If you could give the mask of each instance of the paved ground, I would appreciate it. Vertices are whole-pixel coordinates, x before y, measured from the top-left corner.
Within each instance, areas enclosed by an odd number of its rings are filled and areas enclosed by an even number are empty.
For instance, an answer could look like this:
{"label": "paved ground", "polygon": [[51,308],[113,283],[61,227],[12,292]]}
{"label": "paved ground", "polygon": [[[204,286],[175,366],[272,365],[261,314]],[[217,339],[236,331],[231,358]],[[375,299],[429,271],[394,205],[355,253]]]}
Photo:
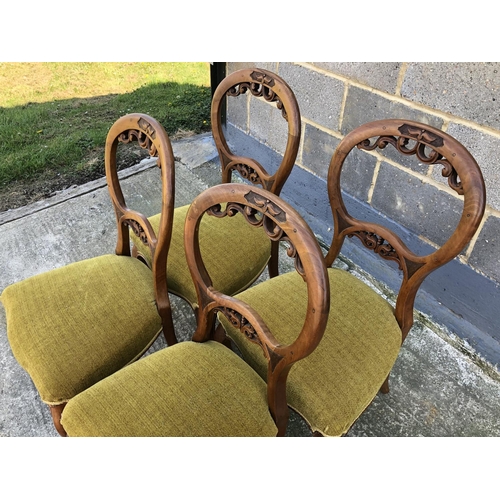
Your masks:
{"label": "paved ground", "polygon": [[[500,373],[463,350],[445,330],[417,312],[417,320],[405,343],[391,376],[391,392],[387,395],[379,395],[350,431],[348,436],[500,436]],[[0,292],[9,284],[35,274],[86,258],[114,252],[115,238],[115,223],[105,183],[101,180],[60,193],[51,198],[26,207],[0,214],[0,238],[3,254],[0,264]],[[0,436],[57,436],[47,407],[41,403],[29,378],[13,358],[6,336],[5,310],[0,306]],[[174,153],[177,159],[176,205],[184,205],[208,185],[217,183],[218,174],[216,152],[210,136],[206,134],[174,143]],[[128,204],[149,216],[158,213],[161,193],[158,171],[152,162],[147,161],[122,173],[124,189]],[[175,323],[186,339],[193,330],[194,319],[190,310],[180,299],[174,298]],[[337,263],[357,274],[384,294],[384,288],[363,271],[345,259]],[[307,436],[311,433],[299,416],[292,415],[289,436]],[[156,350],[164,347],[161,337],[151,349]]]}

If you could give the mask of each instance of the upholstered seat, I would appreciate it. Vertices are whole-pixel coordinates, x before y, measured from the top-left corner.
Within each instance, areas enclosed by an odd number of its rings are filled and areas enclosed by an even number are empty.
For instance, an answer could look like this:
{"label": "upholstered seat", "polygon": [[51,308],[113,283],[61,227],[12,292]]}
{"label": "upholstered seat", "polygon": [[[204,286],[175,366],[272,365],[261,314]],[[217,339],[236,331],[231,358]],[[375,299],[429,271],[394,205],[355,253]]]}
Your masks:
{"label": "upholstered seat", "polygon": [[[394,308],[366,284],[346,271],[331,268],[328,273],[331,297],[328,323],[321,343],[313,353],[291,369],[288,382],[288,404],[307,420],[312,430],[321,435],[338,436],[345,434],[379,391],[388,392],[388,377],[403,342],[413,323],[413,307],[416,294],[426,276],[458,255],[472,238],[481,221],[485,206],[485,189],[482,174],[474,158],[459,142],[442,131],[426,125],[406,120],[389,119],[368,123],[347,134],[335,150],[329,167],[327,188],[335,226],[331,245],[325,257],[325,263],[330,269],[338,255],[347,236],[359,242],[382,258],[396,262],[401,270],[402,279]],[[419,162],[430,165],[441,164],[443,176],[448,177],[450,190],[463,197],[463,214],[450,238],[439,248],[426,255],[418,255],[410,250],[397,234],[384,226],[358,219],[349,214],[343,200],[340,183],[342,167],[353,148],[371,152],[388,147],[396,149],[390,152],[391,160],[397,152],[405,156],[416,155]],[[269,326],[279,341],[286,342],[296,331],[303,318],[300,305],[305,303],[304,285],[292,272],[258,284],[234,297],[252,306]],[[227,334],[239,347],[245,360],[262,375],[264,366],[259,358],[257,349],[244,341],[244,335],[221,315],[218,316]]]}
{"label": "upholstered seat", "polygon": [[[320,248],[313,234],[298,213],[276,196],[261,189],[242,185],[219,185],[205,191],[194,200],[186,216],[185,239],[186,260],[197,292],[197,327],[192,340],[179,343],[145,357],[102,380],[70,400],[62,412],[61,424],[69,436],[280,436],[285,435],[288,419],[286,387],[290,367],[301,363],[314,351],[321,339],[327,321],[329,302],[327,274]],[[200,220],[212,216],[217,223],[238,216],[275,242],[283,240],[290,246],[300,278],[307,281],[303,304],[305,313],[296,329],[296,335],[279,344],[268,325],[245,303],[215,289],[203,260],[203,250],[198,240]],[[217,311],[226,317],[244,333],[247,342],[256,344],[263,361],[262,377],[229,348],[213,340],[217,336],[215,321]]]}
{"label": "upholstered seat", "polygon": [[130,257],[113,255],[105,255],[75,263],[29,278],[6,288],[0,297],[6,310],[9,342],[13,352],[20,365],[29,373],[43,401],[50,405],[56,405],[67,401],[96,382],[138,358],[146,351],[161,331],[161,320],[156,307],[152,273],[143,263]]}
{"label": "upholstered seat", "polygon": [[[151,117],[141,114],[129,114],[117,120],[108,133],[105,150],[106,178],[117,221],[117,237],[116,255],[104,255],[74,263],[31,277],[7,287],[0,296],[6,311],[8,339],[15,357],[31,378],[43,401],[49,405],[56,430],[64,436],[64,430],[60,424],[60,416],[66,402],[97,382],[141,357],[163,330],[168,341],[175,341],[164,272],[155,272],[159,268],[165,271],[169,241],[168,227],[172,224],[174,205],[174,157],[168,137],[162,126]],[[117,174],[116,155],[119,144],[128,144],[136,141],[141,148],[147,148],[151,156],[157,156],[161,171],[163,202],[157,234],[148,224],[142,215],[126,207]],[[130,254],[129,227],[133,227],[147,244],[152,256],[151,269]]]}
{"label": "upholstered seat", "polygon": [[[265,269],[269,260],[271,245],[269,240],[262,231],[249,225],[241,215],[214,222],[210,219],[202,219],[200,226],[200,244],[205,260],[206,266],[213,280],[215,289],[222,290],[227,294],[232,295],[248,288]],[[197,307],[196,292],[187,265],[184,248],[184,227],[185,219],[189,206],[175,208],[167,269],[167,276],[169,291],[187,300],[192,306]],[[134,244],[141,255],[151,264],[150,256],[146,246],[138,238],[134,237]],[[148,219],[154,230],[158,232],[159,214]]]}
{"label": "upholstered seat", "polygon": [[[227,76],[218,86],[213,96],[211,114],[211,122],[213,137],[219,154],[222,170],[222,183],[231,182],[233,172],[237,172],[250,183],[261,186],[275,194],[279,194],[294,165],[299,145],[301,133],[301,121],[299,108],[292,90],[279,76],[267,70],[251,68],[237,71]],[[248,287],[261,275],[267,264],[271,276],[278,274],[276,245],[246,224],[240,216],[225,221],[222,225],[212,219],[202,221],[200,243],[204,251],[206,263],[216,287],[224,293],[231,295]],[[272,174],[268,172],[256,160],[239,156],[232,151],[226,141],[222,119],[222,111],[227,99],[247,100],[248,94],[274,104],[287,123],[288,129],[285,152],[279,168]],[[174,225],[172,231],[172,239],[169,251],[169,266],[167,272],[168,291],[185,299],[196,309],[196,294],[185,261],[183,246],[183,223],[188,206],[175,208]],[[149,249],[142,243],[138,234],[130,234],[134,246],[133,253],[147,263],[151,261]],[[156,229],[158,221],[158,215],[148,218],[152,227]]]}
{"label": "upholstered seat", "polygon": [[[397,357],[401,344],[401,332],[394,315],[392,307],[370,287],[344,270],[328,269],[331,299],[328,324],[321,342],[314,352],[291,369],[287,394],[289,406],[302,415],[314,431],[339,437],[351,427],[353,417],[357,418],[365,409],[380,389],[380,381],[387,377]],[[279,341],[287,343],[295,335],[299,324],[303,324],[305,307],[305,284],[296,273],[287,273],[240,293],[236,297],[255,308]],[[244,341],[242,334],[229,323],[222,315],[220,319],[230,337],[234,340],[248,362],[261,374],[265,374],[266,366],[257,346]]]}
{"label": "upholstered seat", "polygon": [[[203,344],[186,341],[149,355],[90,389],[80,397],[74,398],[65,408],[61,422],[69,436],[117,436],[180,437],[184,436],[203,437],[226,436],[277,436],[277,427],[268,409],[266,384],[259,375],[234,353],[218,342],[210,341]],[[206,418],[215,408],[220,417],[216,419]],[[234,386],[240,388],[235,398]],[[210,390],[205,390],[208,378]],[[191,369],[186,370],[186,362]]]}

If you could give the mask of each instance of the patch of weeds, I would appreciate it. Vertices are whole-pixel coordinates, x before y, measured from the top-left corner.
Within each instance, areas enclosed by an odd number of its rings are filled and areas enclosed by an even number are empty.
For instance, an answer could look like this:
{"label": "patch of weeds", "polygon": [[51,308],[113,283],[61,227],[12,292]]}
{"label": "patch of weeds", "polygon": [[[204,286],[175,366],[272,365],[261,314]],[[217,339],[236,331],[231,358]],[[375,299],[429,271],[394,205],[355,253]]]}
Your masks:
{"label": "patch of weeds", "polygon": [[[208,63],[0,63],[0,176],[0,211],[30,203],[61,189],[93,180],[104,175],[104,146],[108,130],[119,117],[132,112],[145,113],[157,119],[165,128],[171,138],[210,131],[210,73]],[[133,165],[148,155],[144,150],[138,153],[132,149],[118,158],[120,169]]]}

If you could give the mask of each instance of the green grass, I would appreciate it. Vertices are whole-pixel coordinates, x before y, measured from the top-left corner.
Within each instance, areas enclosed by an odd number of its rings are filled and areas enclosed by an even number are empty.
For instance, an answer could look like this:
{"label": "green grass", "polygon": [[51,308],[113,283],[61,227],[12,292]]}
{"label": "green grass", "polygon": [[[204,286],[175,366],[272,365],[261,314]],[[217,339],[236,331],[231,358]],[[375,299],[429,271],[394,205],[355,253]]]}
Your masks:
{"label": "green grass", "polygon": [[104,175],[103,150],[106,135],[113,122],[121,116],[131,112],[147,113],[160,121],[171,137],[180,131],[199,133],[210,130],[210,72],[208,63],[0,63],[0,194],[14,190],[15,196],[9,196],[9,209],[22,202],[23,192],[28,197],[31,186],[42,184],[47,194],[51,187],[59,189]]}

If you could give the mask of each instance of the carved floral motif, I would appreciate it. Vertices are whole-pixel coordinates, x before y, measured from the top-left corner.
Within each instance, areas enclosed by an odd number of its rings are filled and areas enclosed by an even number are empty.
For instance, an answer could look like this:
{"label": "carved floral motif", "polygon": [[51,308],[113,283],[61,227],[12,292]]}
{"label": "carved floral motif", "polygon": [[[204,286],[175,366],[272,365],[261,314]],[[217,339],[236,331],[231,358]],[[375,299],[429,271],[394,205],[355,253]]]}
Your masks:
{"label": "carved floral motif", "polygon": [[458,174],[451,164],[446,160],[444,159],[438,163],[443,164],[443,168],[441,173],[443,177],[447,177],[449,186],[457,192],[458,194],[463,195],[464,191],[463,187],[459,179]]}
{"label": "carved floral motif", "polygon": [[364,231],[355,231],[348,234],[348,237],[357,236],[363,244],[366,247],[372,250],[383,258],[388,260],[392,260],[397,262],[401,270],[402,268],[402,264],[399,256],[394,248],[390,243],[386,242],[385,239],[379,236],[372,232]]}
{"label": "carved floral motif", "polygon": [[273,241],[283,241],[287,246],[287,255],[295,260],[295,268],[303,278],[305,275],[303,265],[296,249],[289,237],[285,232],[273,219],[283,223],[287,220],[286,213],[275,204],[266,198],[250,190],[245,197],[249,204],[258,206],[257,209],[245,204],[233,202],[227,203],[224,211],[220,204],[215,205],[206,210],[206,214],[220,218],[228,216],[231,217],[239,213],[243,214],[248,223],[255,227],[262,227],[269,238]]}
{"label": "carved floral motif", "polygon": [[141,117],[138,122],[138,126],[149,136],[154,140],[156,136],[156,132],[154,128],[147,120],[142,117]]}
{"label": "carved floral motif", "polygon": [[262,348],[262,343],[254,328],[250,322],[240,313],[232,309],[225,307],[218,307],[214,310],[221,312],[229,321],[233,327],[238,329],[251,341],[261,346]]}
{"label": "carved floral motif", "polygon": [[266,74],[261,72],[253,71],[250,76],[255,81],[249,82],[242,82],[234,86],[227,91],[226,95],[231,96],[238,96],[245,93],[249,90],[254,97],[262,97],[269,102],[276,102],[277,108],[282,111],[282,115],[287,121],[288,119],[287,114],[282,102],[272,88],[276,84],[273,78]]}
{"label": "carved floral motif", "polygon": [[403,124],[398,129],[401,135],[397,137],[388,135],[376,138],[373,142],[369,139],[364,140],[357,145],[358,148],[370,151],[378,148],[383,149],[389,144],[393,145],[399,152],[405,155],[416,155],[419,160],[428,165],[439,164],[443,166],[442,175],[448,178],[448,185],[459,194],[463,195],[463,188],[456,171],[449,161],[440,153],[433,148],[442,147],[444,143],[443,138],[430,131],[420,127],[416,127],[408,124]]}
{"label": "carved floral motif", "polygon": [[418,142],[422,142],[434,147],[442,147],[444,142],[442,138],[432,132],[425,129],[415,127],[407,124],[403,124],[398,130],[400,131],[402,135],[408,136],[414,138]]}
{"label": "carved floral motif", "polygon": [[252,79],[264,84],[265,85],[269,87],[274,87],[275,83],[274,79],[268,75],[265,75],[267,74],[261,72],[253,71],[250,75]]}
{"label": "carved floral motif", "polygon": [[258,172],[253,168],[245,164],[241,163],[230,165],[227,168],[237,170],[243,178],[249,180],[251,183],[256,184],[263,185],[263,181],[262,181]]}
{"label": "carved floral motif", "polygon": [[272,372],[283,358],[283,357],[275,352],[266,344],[264,345],[250,322],[240,313],[228,307],[216,307],[213,311],[218,311],[224,315],[229,321],[233,327],[239,329],[248,340],[260,346],[263,350],[264,354],[269,360],[271,370]]}
{"label": "carved floral motif", "polygon": [[127,144],[137,140],[140,147],[148,150],[150,156],[157,156],[157,150],[152,141],[156,136],[156,132],[153,126],[148,121],[141,117],[138,121],[138,126],[143,132],[133,129],[126,131],[119,135],[118,141]]}
{"label": "carved floral motif", "polygon": [[140,224],[140,223],[135,220],[131,219],[125,219],[124,221],[132,230],[136,236],[140,238],[140,239],[144,244],[148,244],[148,241],[147,236],[144,230]]}
{"label": "carved floral motif", "polygon": [[249,202],[257,205],[263,214],[268,214],[276,219],[280,222],[286,222],[286,213],[283,211],[275,204],[266,198],[252,191],[248,191],[250,192],[245,195],[245,199]]}

